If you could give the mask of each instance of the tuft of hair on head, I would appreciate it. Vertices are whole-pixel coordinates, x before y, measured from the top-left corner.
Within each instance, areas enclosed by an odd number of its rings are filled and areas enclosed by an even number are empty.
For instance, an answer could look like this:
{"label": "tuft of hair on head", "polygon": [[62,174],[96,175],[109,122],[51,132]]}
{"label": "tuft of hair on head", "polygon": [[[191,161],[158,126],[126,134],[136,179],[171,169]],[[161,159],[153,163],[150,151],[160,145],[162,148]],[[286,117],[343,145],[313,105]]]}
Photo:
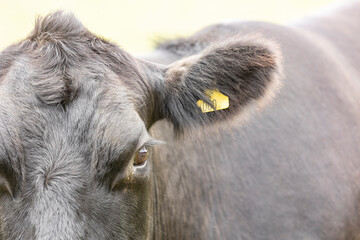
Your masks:
{"label": "tuft of hair on head", "polygon": [[75,16],[73,13],[62,11],[57,11],[44,17],[38,16],[35,22],[35,26],[28,38],[40,42],[52,40],[56,41],[56,40],[60,41],[62,40],[77,39],[83,34],[87,32],[87,30],[79,20]]}
{"label": "tuft of hair on head", "polygon": [[34,78],[32,79],[31,84],[40,100],[49,105],[57,105],[61,104],[64,108],[71,98],[72,88],[71,78],[69,75],[69,69],[77,66],[82,60],[87,58],[86,51],[87,53],[86,44],[90,35],[88,31],[82,24],[73,14],[62,11],[57,11],[44,17],[38,17],[33,30],[24,42],[30,49],[30,56],[35,66],[42,66],[35,69],[36,73]]}

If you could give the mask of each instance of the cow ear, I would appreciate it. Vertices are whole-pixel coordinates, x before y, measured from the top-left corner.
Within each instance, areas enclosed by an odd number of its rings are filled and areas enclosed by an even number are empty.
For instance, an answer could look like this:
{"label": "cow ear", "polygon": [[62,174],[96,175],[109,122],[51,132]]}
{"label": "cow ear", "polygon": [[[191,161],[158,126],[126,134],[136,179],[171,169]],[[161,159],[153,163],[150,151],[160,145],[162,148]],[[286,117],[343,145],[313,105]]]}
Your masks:
{"label": "cow ear", "polygon": [[226,120],[236,119],[247,111],[251,105],[262,106],[266,104],[272,97],[279,86],[281,75],[281,56],[276,44],[263,39],[248,39],[236,39],[230,40],[214,45],[198,54],[178,61],[166,67],[163,74],[164,78],[161,89],[158,93],[159,98],[158,107],[159,118],[165,118],[173,122],[176,132],[181,132],[188,128],[196,128]]}

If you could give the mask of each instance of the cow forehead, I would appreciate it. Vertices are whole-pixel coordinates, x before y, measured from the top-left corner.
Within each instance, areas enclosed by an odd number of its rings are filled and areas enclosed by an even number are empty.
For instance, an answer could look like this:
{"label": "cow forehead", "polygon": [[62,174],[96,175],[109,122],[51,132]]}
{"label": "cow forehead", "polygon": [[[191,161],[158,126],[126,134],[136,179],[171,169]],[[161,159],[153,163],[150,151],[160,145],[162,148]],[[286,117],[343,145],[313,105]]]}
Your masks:
{"label": "cow forehead", "polygon": [[131,89],[129,82],[141,82],[143,77],[140,69],[135,59],[115,45],[93,35],[88,31],[73,17],[59,14],[55,14],[38,21],[32,34],[22,42],[9,48],[0,54],[0,141],[4,142],[1,152],[8,154],[3,159],[22,159],[45,162],[49,159],[56,162],[98,158],[99,161],[102,156],[116,156],[129,149],[133,149],[140,140],[141,136],[148,136],[143,122],[139,116],[133,104],[134,89]]}
{"label": "cow forehead", "polygon": [[67,74],[73,85],[72,89],[74,93],[71,100],[66,105],[54,104],[45,101],[39,96],[39,92],[52,101],[57,97],[59,87],[50,85],[63,81],[60,76],[56,76],[41,87],[35,81],[46,81],[38,76],[38,70],[26,56],[14,62],[0,85],[0,131],[3,141],[7,141],[6,147],[23,151],[23,157],[31,159],[46,158],[56,161],[67,161],[73,158],[79,159],[85,157],[89,159],[98,157],[97,150],[110,151],[114,156],[134,147],[146,131],[144,124],[133,106],[129,89],[122,83],[122,79],[113,73],[92,67],[92,71],[84,71],[91,65],[86,65],[82,68],[70,69]]}

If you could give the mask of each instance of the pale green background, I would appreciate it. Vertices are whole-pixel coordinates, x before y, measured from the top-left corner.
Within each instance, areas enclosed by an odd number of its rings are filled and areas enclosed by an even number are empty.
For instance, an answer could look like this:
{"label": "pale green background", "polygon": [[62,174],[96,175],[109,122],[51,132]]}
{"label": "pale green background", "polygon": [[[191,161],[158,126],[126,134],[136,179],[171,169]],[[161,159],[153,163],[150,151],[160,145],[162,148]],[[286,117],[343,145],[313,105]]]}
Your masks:
{"label": "pale green background", "polygon": [[341,0],[239,0],[223,0],[219,1],[205,0],[143,0],[139,1],[133,0],[58,0],[0,0],[0,51],[12,43],[26,37],[33,27],[35,16],[44,15],[54,10],[61,9],[71,11],[93,32],[117,43],[126,50],[136,54],[148,51],[153,47],[153,40],[162,37],[171,37],[189,34],[209,24],[239,19],[268,21],[278,23],[285,23],[302,17],[324,6]]}

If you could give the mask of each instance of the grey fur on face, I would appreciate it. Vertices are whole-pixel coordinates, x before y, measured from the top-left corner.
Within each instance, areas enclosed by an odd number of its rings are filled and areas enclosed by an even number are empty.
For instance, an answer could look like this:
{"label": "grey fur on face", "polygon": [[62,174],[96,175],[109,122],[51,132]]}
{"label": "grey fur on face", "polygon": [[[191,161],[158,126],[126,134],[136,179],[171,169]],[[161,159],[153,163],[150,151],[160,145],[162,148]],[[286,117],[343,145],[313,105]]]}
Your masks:
{"label": "grey fur on face", "polygon": [[[0,56],[0,199],[1,234],[3,239],[149,239],[155,226],[152,219],[154,200],[155,202],[152,161],[141,167],[134,166],[133,159],[138,149],[145,145],[151,145],[155,143],[147,131],[155,121],[166,118],[173,124],[177,133],[193,128],[236,119],[252,102],[260,102],[272,85],[277,85],[281,74],[281,58],[278,50],[273,43],[252,38],[235,37],[227,41],[221,41],[211,44],[195,55],[168,66],[160,65],[136,59],[113,44],[92,34],[72,15],[57,12],[38,20],[34,29],[27,39],[6,49]],[[196,100],[210,101],[204,93],[208,89],[218,89],[230,98],[230,109],[204,115],[196,105]]]}

